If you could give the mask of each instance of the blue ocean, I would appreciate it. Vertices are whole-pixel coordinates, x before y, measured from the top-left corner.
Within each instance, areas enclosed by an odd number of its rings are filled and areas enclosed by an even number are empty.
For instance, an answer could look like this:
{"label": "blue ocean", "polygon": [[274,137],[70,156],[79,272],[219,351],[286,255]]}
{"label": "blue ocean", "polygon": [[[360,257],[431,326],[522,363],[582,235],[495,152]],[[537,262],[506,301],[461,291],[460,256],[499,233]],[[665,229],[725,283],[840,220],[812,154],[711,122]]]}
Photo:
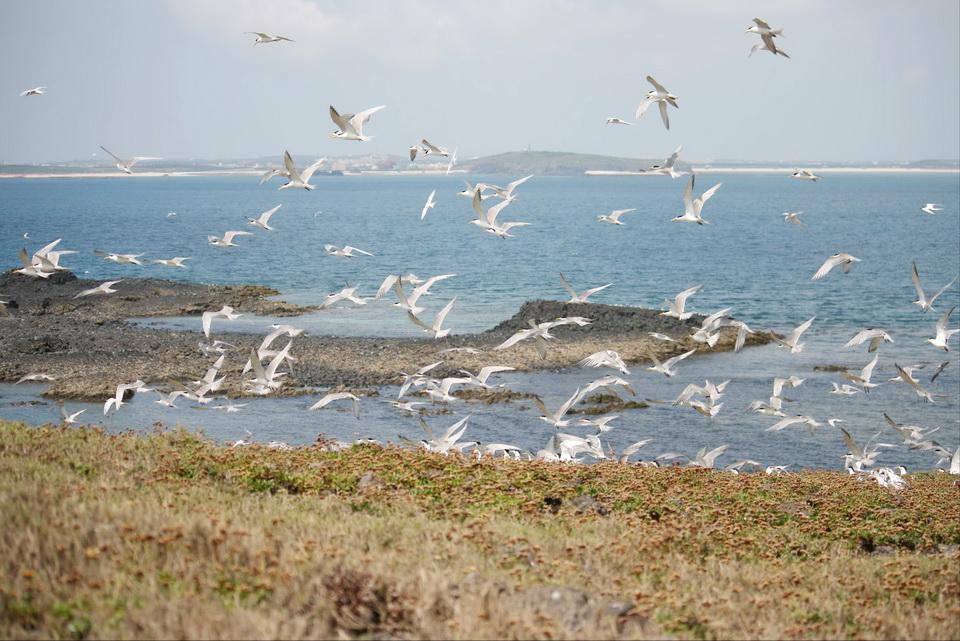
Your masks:
{"label": "blue ocean", "polygon": [[[499,219],[531,223],[511,230],[515,238],[499,239],[467,223],[473,216],[469,198],[458,196],[463,176],[335,176],[314,178],[315,191],[277,191],[278,180],[261,186],[254,176],[0,180],[0,253],[13,268],[21,246],[32,252],[54,238],[80,253],[61,260],[81,277],[100,279],[146,276],[210,283],[254,283],[274,287],[290,302],[313,304],[348,285],[371,298],[387,273],[458,274],[434,287],[426,302],[428,319],[454,295],[458,299],[445,324],[456,333],[479,332],[514,314],[524,300],[568,298],[558,279],[561,271],[579,290],[612,282],[592,302],[659,308],[684,288],[704,286],[687,307],[705,314],[726,307],[751,327],[786,332],[816,314],[800,355],[770,346],[688,359],[671,380],[637,366],[628,377],[642,398],[673,399],[687,383],[730,380],[722,411],[713,419],[667,404],[624,413],[604,437],[615,449],[646,437],[654,440],[641,452],[646,460],[668,450],[694,454],[699,448],[730,444],[718,466],[743,458],[800,468],[842,468],[846,448],[837,429],[763,431],[777,420],[747,411],[750,400],[769,398],[773,376],[798,375],[807,381],[788,393],[787,413],[841,418],[861,445],[880,432],[877,441],[898,444],[902,439],[883,423],[883,411],[901,422],[940,430],[932,436],[950,450],[960,443],[960,343],[954,337],[949,354],[926,343],[940,314],[960,302],[960,285],[949,289],[926,315],[915,305],[910,266],[915,260],[928,294],[960,274],[960,179],[957,174],[829,173],[816,183],[794,180],[786,173],[697,175],[695,196],[720,181],[723,186],[704,207],[705,226],[670,222],[683,211],[681,196],[688,177],[535,177],[517,189],[518,197]],[[106,420],[96,404],[67,403],[112,431],[178,424],[223,441],[238,439],[249,429],[258,441],[312,442],[319,433],[346,440],[362,436],[384,441],[422,437],[416,419],[400,416],[385,402],[397,392],[388,386],[378,398],[363,398],[361,421],[340,411],[306,412],[311,399],[254,399],[239,413],[164,408],[144,394]],[[489,406],[461,401],[450,414],[427,419],[441,429],[466,414],[472,415],[465,439],[512,443],[535,450],[544,445],[554,429],[537,419],[538,411],[522,403]],[[828,394],[839,374],[814,370],[826,364],[861,368],[872,359],[865,346],[843,350],[844,343],[867,326],[885,329],[896,342],[882,345],[874,382],[896,377],[895,365],[923,365],[916,375],[939,398],[927,404],[902,383],[886,383],[868,393],[847,397]],[[422,336],[389,301],[371,301],[366,307],[333,309],[287,320],[315,335]],[[603,371],[575,369],[498,377],[512,389],[538,392],[551,408]],[[60,420],[56,404],[36,404],[41,385],[0,386],[0,417],[37,423]],[[93,249],[144,254],[145,260],[189,255],[188,268],[118,266],[93,255]],[[900,446],[882,453],[878,463],[929,470],[936,456]],[[829,255],[844,251],[861,259],[847,275],[836,269],[820,282],[810,278]],[[256,232],[237,239],[237,248],[209,247],[206,238],[232,229]],[[323,245],[352,245],[375,255],[348,259],[326,256]],[[271,222],[276,232],[255,231],[245,220],[281,203]],[[262,333],[274,319],[243,316],[229,329]],[[200,329],[199,317],[135,321],[161,326]],[[620,227],[598,223],[596,215],[633,207]],[[438,205],[420,222],[420,209],[434,188]],[[468,180],[505,184],[519,176],[469,176]],[[803,226],[784,223],[782,212],[802,211]],[[919,212],[925,202],[941,203],[944,211],[932,216]],[[950,363],[933,384],[928,380],[944,360]]]}

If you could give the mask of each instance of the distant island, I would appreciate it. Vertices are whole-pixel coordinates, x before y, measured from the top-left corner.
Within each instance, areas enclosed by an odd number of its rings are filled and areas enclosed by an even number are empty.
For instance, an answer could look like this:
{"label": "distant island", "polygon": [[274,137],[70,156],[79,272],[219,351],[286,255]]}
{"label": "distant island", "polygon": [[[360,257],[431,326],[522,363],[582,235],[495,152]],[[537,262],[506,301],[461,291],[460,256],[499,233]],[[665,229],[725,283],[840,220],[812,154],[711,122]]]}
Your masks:
{"label": "distant island", "polygon": [[[515,151],[474,158],[463,158],[452,167],[455,173],[519,175],[530,174],[546,176],[602,175],[640,175],[653,164],[662,163],[666,157],[632,158],[558,151]],[[676,166],[682,171],[690,171],[691,167],[702,173],[754,173],[788,171],[797,166],[827,172],[928,172],[949,173],[960,172],[960,160],[929,159],[910,161],[833,161],[829,160],[805,161],[749,161],[730,159],[694,159],[686,161],[681,157]],[[140,162],[134,170],[134,175],[143,177],[209,175],[259,175],[272,168],[280,167],[280,157],[261,157],[235,159],[166,159]],[[315,175],[417,175],[447,173],[448,159],[442,158],[411,161],[405,156],[388,154],[369,154],[328,158],[327,164]],[[125,176],[112,163],[100,158],[86,160],[23,164],[0,164],[0,178],[101,177]],[[319,155],[300,152],[294,158],[311,159]]]}

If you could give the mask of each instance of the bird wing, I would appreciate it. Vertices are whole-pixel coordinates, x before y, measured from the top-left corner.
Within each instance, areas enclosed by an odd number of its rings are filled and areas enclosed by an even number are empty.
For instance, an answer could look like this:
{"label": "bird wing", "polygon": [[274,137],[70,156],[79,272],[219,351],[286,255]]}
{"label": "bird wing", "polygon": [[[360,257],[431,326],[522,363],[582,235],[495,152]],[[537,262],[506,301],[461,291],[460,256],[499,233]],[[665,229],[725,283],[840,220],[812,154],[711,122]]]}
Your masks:
{"label": "bird wing", "polygon": [[959,279],[956,277],[942,288],[935,293],[927,302],[932,305],[935,300],[949,288]]}
{"label": "bird wing", "polygon": [[506,199],[490,207],[486,212],[486,222],[490,225],[494,227],[496,219],[500,212],[512,203],[513,201],[509,199]]}
{"label": "bird wing", "polygon": [[278,211],[282,206],[282,204],[280,204],[267,211],[263,212],[260,216],[258,220],[261,224],[266,225],[269,221],[272,215]]}
{"label": "bird wing", "polygon": [[921,285],[920,274],[919,276],[915,261],[912,264],[912,269],[911,278],[914,286],[917,292],[919,302],[920,301],[926,301],[925,293]]}
{"label": "bird wing", "polygon": [[407,313],[409,319],[416,325],[420,327],[425,330],[429,331],[433,329],[430,325],[428,325],[415,315],[409,311]]}
{"label": "bird wing", "polygon": [[478,374],[477,377],[480,381],[485,383],[489,376],[496,373],[515,370],[515,368],[506,366],[486,366],[481,369]]}
{"label": "bird wing", "polygon": [[387,293],[400,279],[399,275],[389,274],[383,281],[376,293],[375,298],[377,300],[382,299]]}
{"label": "bird wing", "polygon": [[524,183],[528,180],[534,176],[532,175],[527,176],[508,183],[506,192],[510,193],[518,186]]}
{"label": "bird wing", "polygon": [[687,289],[679,293],[675,298],[675,305],[679,308],[677,309],[682,309],[685,305],[686,300],[692,295],[696,294],[702,287],[702,285],[698,285]]}
{"label": "bird wing", "polygon": [[592,288],[586,290],[583,294],[583,298],[586,298],[590,296],[611,286],[612,283]]}
{"label": "bird wing", "polygon": [[224,233],[223,240],[226,243],[231,243],[236,236],[241,235],[252,235],[252,232],[242,231],[238,231],[232,230]]}
{"label": "bird wing", "polygon": [[774,39],[772,35],[768,33],[760,34],[763,42],[768,50],[775,54],[779,53],[774,42]]}
{"label": "bird wing", "polygon": [[484,211],[481,204],[482,200],[480,193],[481,189],[475,189],[472,201],[472,205],[473,209],[477,216],[477,219],[484,221],[486,220],[486,211]]}
{"label": "bird wing", "polygon": [[324,157],[319,159],[313,163],[304,170],[300,176],[301,182],[308,183],[313,175],[326,160],[326,158]]}
{"label": "bird wing", "polygon": [[700,198],[701,207],[706,202],[711,198],[722,185],[722,183],[718,183],[703,193]]}
{"label": "bird wing", "polygon": [[669,120],[667,108],[667,103],[664,101],[659,101],[658,105],[661,117],[662,120],[667,130],[669,130]]}
{"label": "bird wing", "polygon": [[296,169],[294,162],[289,152],[290,151],[285,151],[283,161],[289,177],[291,180],[298,179],[300,174]]}
{"label": "bird wing", "polygon": [[577,298],[578,296],[577,292],[574,290],[569,282],[561,272],[560,274],[560,278],[562,286],[566,289],[566,291],[570,293],[573,298]]}
{"label": "bird wing", "polygon": [[862,344],[862,343],[871,338],[872,338],[874,330],[866,329],[859,332],[844,345],[844,348],[847,348]]}
{"label": "bird wing", "polygon": [[101,145],[100,144],[100,148],[111,156],[119,163],[123,164],[126,162],[125,161],[121,159],[110,151]]}
{"label": "bird wing", "polygon": [[825,260],[825,261],[813,276],[811,280],[819,280],[828,274],[832,269],[845,260],[845,258],[841,255],[834,255]]}
{"label": "bird wing", "polygon": [[363,126],[370,118],[373,114],[385,108],[385,104],[379,106],[373,107],[357,113],[350,119],[349,123],[354,129],[358,135],[362,135]]}
{"label": "bird wing", "polygon": [[331,104],[329,107],[329,114],[332,120],[341,131],[346,131],[349,125],[349,119],[350,113],[343,117]]}
{"label": "bird wing", "polygon": [[635,119],[639,119],[651,104],[654,102],[652,98],[648,97],[644,97],[639,104],[635,114]]}
{"label": "bird wing", "polygon": [[693,189],[695,181],[695,175],[692,174],[689,182],[683,193],[682,197],[684,205],[685,213],[695,213],[695,210],[693,198]]}
{"label": "bird wing", "polygon": [[947,326],[949,322],[949,318],[957,306],[955,305],[943,314],[936,324],[936,330],[938,335],[946,332]]}
{"label": "bird wing", "polygon": [[442,328],[445,318],[452,308],[456,300],[456,297],[454,297],[438,312],[434,320],[433,327],[436,331]]}
{"label": "bird wing", "polygon": [[798,326],[789,334],[786,340],[787,343],[794,344],[798,341],[801,335],[810,327],[816,316],[814,316]]}
{"label": "bird wing", "polygon": [[713,467],[715,459],[725,452],[729,445],[722,445],[704,454],[700,457],[706,465],[708,467]]}
{"label": "bird wing", "polygon": [[754,17],[753,22],[757,24],[757,26],[763,29],[770,29],[770,25],[766,22],[763,20],[759,18],[755,18]]}
{"label": "bird wing", "polygon": [[670,369],[676,364],[688,357],[697,351],[695,348],[680,355],[673,357],[669,359],[664,362],[664,366],[666,369]]}
{"label": "bird wing", "polygon": [[646,79],[658,92],[667,93],[667,90],[651,76],[649,74]]}
{"label": "bird wing", "polygon": [[347,245],[342,248],[345,253],[351,253],[355,252],[363,255],[370,256],[374,256],[373,254],[357,248],[352,246]]}
{"label": "bird wing", "polygon": [[579,401],[581,396],[581,389],[579,386],[572,396],[568,398],[558,410],[554,418],[561,419],[573,406],[573,405]]}
{"label": "bird wing", "polygon": [[533,335],[538,330],[534,329],[524,329],[518,331],[498,346],[493,349],[498,350],[506,349],[521,341],[526,339]]}
{"label": "bird wing", "polygon": [[446,151],[434,145],[425,139],[422,139],[421,143],[426,147],[433,153],[442,153]]}
{"label": "bird wing", "polygon": [[784,418],[772,426],[764,430],[770,432],[780,431],[791,425],[805,421],[805,416],[793,416]]}

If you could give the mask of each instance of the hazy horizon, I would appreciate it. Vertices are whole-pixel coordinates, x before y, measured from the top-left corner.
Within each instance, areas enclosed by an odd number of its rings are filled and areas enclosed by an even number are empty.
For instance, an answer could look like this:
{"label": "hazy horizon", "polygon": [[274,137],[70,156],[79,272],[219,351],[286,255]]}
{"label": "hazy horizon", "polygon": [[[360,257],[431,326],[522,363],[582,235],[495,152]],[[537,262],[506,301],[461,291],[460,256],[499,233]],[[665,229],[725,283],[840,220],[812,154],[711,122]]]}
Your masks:
{"label": "hazy horizon", "polygon": [[[908,6],[893,2],[728,2],[720,6],[707,0],[593,3],[534,0],[518,5],[507,2],[370,2],[359,5],[328,1],[178,0],[150,3],[62,1],[0,4],[8,52],[0,62],[0,116],[7,125],[0,141],[0,161],[8,165],[105,159],[100,144],[123,156],[159,156],[168,160],[278,157],[284,149],[319,155],[403,154],[423,137],[453,149],[464,159],[526,149],[640,158],[663,158],[680,143],[690,160],[889,162],[960,159],[960,45],[956,36],[960,3],[944,0]],[[679,110],[671,109],[671,131],[666,131],[652,108],[633,127],[604,125],[608,115],[630,120],[648,85],[649,73],[679,97]],[[387,104],[367,125],[370,143],[332,140],[329,104],[347,112]],[[791,59],[748,51],[759,38],[744,31],[754,16],[785,30],[779,42]],[[254,30],[289,36],[297,42],[252,46]],[[39,84],[50,87],[44,96],[23,98],[18,93]]]}

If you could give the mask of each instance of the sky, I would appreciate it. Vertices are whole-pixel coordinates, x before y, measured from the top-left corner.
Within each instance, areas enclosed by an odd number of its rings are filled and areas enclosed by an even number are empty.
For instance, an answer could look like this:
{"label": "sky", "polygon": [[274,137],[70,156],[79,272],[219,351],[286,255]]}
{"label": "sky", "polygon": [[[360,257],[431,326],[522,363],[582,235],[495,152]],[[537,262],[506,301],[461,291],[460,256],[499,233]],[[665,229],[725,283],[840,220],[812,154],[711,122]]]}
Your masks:
{"label": "sky", "polygon": [[[55,0],[11,0],[0,3],[3,54],[0,58],[0,162],[11,163],[90,159],[101,144],[123,157],[138,155],[175,159],[280,156],[283,150],[329,156],[375,153],[401,154],[422,138],[459,151],[460,159],[524,149],[591,153],[661,159],[681,143],[689,160],[911,160],[960,158],[960,4],[955,0],[844,0],[644,0],[423,0],[350,2],[342,0]],[[633,127],[604,125],[608,115],[630,120],[646,90],[648,73],[678,97],[679,110],[671,110],[671,130],[666,132],[653,107]],[[345,113],[386,104],[367,126],[370,143],[331,140],[330,104]],[[785,31],[778,43],[792,58],[748,52],[759,37],[744,31],[756,16]],[[289,36],[294,42],[253,45],[253,30]],[[43,97],[19,97],[19,92],[41,84],[50,87]]]}

